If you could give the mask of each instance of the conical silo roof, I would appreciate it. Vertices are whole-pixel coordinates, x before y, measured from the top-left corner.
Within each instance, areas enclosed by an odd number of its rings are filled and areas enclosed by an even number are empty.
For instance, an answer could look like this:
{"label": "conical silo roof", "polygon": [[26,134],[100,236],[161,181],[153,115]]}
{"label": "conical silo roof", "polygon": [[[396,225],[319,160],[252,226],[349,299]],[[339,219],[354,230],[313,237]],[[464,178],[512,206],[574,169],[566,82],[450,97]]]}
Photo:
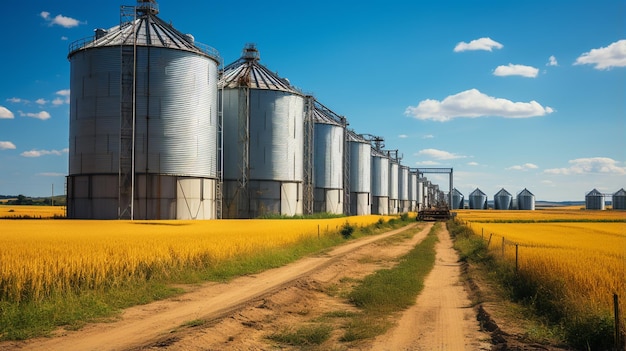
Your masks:
{"label": "conical silo roof", "polygon": [[313,117],[313,121],[316,123],[330,124],[344,127],[347,123],[345,118],[337,114],[322,104],[315,100],[314,106]]}
{"label": "conical silo roof", "polygon": [[292,86],[288,80],[280,77],[263,65],[259,63],[260,59],[259,52],[254,44],[247,44],[244,48],[243,53],[241,58],[225,67],[219,85],[223,88],[231,88],[246,87],[256,89],[283,91],[301,95],[303,94]]}
{"label": "conical silo roof", "polygon": [[623,188],[619,190],[612,195],[614,196],[626,196],[626,190],[623,189],[625,188]]}
{"label": "conical silo roof", "polygon": [[470,192],[470,196],[485,196],[487,195],[478,188],[476,188],[471,194]]}
{"label": "conical silo roof", "polygon": [[96,33],[95,37],[86,38],[75,42],[70,45],[70,50],[69,57],[81,50],[102,47],[106,47],[126,45],[133,45],[133,37],[137,46],[142,46],[159,47],[198,53],[199,54],[208,56],[219,62],[220,60],[218,51],[211,47],[201,44],[196,43],[192,35],[182,33],[166,22],[157,16],[158,10],[154,1],[138,1],[137,7],[129,7],[131,12],[136,11],[134,16],[129,17],[129,20],[107,30],[103,29],[96,29]]}
{"label": "conical silo roof", "polygon": [[534,194],[529,191],[529,190],[525,188],[526,189],[524,189],[517,194],[518,198],[520,196],[534,196]]}
{"label": "conical silo roof", "polygon": [[513,196],[510,193],[503,188],[494,195],[496,196]]}
{"label": "conical silo roof", "polygon": [[586,194],[586,196],[591,197],[597,196],[601,197],[604,195],[596,189],[594,189],[592,190]]}

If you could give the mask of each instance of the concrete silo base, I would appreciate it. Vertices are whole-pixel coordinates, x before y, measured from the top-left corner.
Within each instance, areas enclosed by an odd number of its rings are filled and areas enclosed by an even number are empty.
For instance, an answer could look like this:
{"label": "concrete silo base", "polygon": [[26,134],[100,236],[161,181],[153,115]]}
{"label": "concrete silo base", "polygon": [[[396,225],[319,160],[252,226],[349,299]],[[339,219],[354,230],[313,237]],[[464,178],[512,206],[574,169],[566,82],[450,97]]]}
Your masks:
{"label": "concrete silo base", "polygon": [[399,200],[399,212],[401,213],[405,213],[410,211],[410,202],[407,200]]}
{"label": "concrete silo base", "polygon": [[359,193],[352,192],[350,195],[350,215],[367,215],[371,214],[370,193]]}
{"label": "concrete silo base", "polygon": [[267,215],[278,215],[291,216],[303,214],[302,183],[297,182],[264,181],[254,180],[250,180],[246,189],[241,189],[237,180],[225,180],[223,188],[224,189],[223,200],[223,218],[254,218]]}
{"label": "concrete silo base", "polygon": [[397,199],[389,199],[388,212],[390,214],[397,214],[398,212],[398,206],[399,200]]}
{"label": "concrete silo base", "polygon": [[315,188],[314,191],[314,213],[320,213],[343,214],[343,189],[337,189]]}
{"label": "concrete silo base", "polygon": [[[149,220],[162,219],[216,219],[216,180],[208,178],[184,177],[150,174],[137,174],[135,180],[135,198],[133,204],[134,219],[145,219]],[[80,175],[68,177],[68,218],[85,219],[118,219],[118,197],[119,191],[117,174],[106,174],[104,175]]]}
{"label": "concrete silo base", "polygon": [[372,214],[384,215],[388,215],[389,213],[389,198],[387,197],[373,197],[372,200]]}

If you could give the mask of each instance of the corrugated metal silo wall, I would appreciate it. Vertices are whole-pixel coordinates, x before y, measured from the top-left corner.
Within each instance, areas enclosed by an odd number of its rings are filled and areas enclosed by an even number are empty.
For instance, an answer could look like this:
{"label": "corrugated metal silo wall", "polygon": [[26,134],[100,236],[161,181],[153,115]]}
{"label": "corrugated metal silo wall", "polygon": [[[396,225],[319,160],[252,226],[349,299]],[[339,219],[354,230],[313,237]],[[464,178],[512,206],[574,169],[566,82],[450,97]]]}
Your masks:
{"label": "corrugated metal silo wall", "polygon": [[453,193],[452,198],[452,202],[451,209],[462,209],[463,207],[464,196],[459,193]]}
{"label": "corrugated metal silo wall", "polygon": [[372,184],[371,177],[372,168],[371,164],[372,160],[371,153],[371,146],[368,142],[349,141],[350,149],[350,215],[367,215],[371,213],[371,188]]}
{"label": "corrugated metal silo wall", "polygon": [[586,196],[585,202],[586,204],[586,209],[591,210],[604,210],[605,208],[605,204],[604,197],[602,196],[598,196],[593,195],[589,196]]}
{"label": "corrugated metal silo wall", "polygon": [[343,189],[343,160],[344,138],[344,129],[340,126],[321,123],[315,123],[314,138],[314,187],[318,188],[335,189]]}
{"label": "corrugated metal silo wall", "polygon": [[409,168],[405,166],[399,166],[398,181],[398,194],[399,202],[399,211],[403,213],[409,211]]}
{"label": "corrugated metal silo wall", "polygon": [[535,200],[534,196],[530,195],[521,195],[517,197],[518,203],[518,209],[521,210],[535,210]]}
{"label": "corrugated metal silo wall", "polygon": [[417,179],[418,178],[416,173],[410,171],[409,176],[409,186],[408,193],[410,205],[410,211],[417,211],[418,196],[418,192],[417,188],[418,184]]}
{"label": "corrugated metal silo wall", "polygon": [[248,139],[249,151],[248,160],[249,178],[247,193],[249,197],[242,203],[237,203],[237,180],[241,178],[244,166],[242,142],[239,131],[246,126],[241,124],[240,111],[242,89],[223,89],[224,184],[225,190],[224,204],[231,203],[242,208],[235,208],[233,217],[255,217],[267,214],[302,215],[302,193],[304,146],[304,100],[302,96],[286,92],[269,90],[249,89],[249,113]]}
{"label": "corrugated metal silo wall", "polygon": [[418,176],[417,195],[417,205],[419,211],[425,207],[425,198],[426,194],[425,193],[425,182],[424,178],[419,178]]}
{"label": "corrugated metal silo wall", "polygon": [[498,195],[494,196],[494,209],[499,210],[510,210],[512,205],[512,196],[504,194],[500,195]]}
{"label": "corrugated metal silo wall", "polygon": [[384,215],[389,214],[389,158],[384,156],[374,155],[372,157],[372,171],[371,175],[372,187],[372,208],[371,213]]}
{"label": "corrugated metal silo wall", "polygon": [[469,198],[469,205],[470,209],[485,209],[486,207],[487,199],[486,195],[483,195],[478,194],[474,195],[470,195]]}
{"label": "corrugated metal silo wall", "polygon": [[620,195],[613,195],[612,198],[612,208],[615,210],[622,210],[626,209],[626,196]]}
{"label": "corrugated metal silo wall", "polygon": [[[137,219],[162,219],[215,218],[214,196],[217,173],[217,62],[196,53],[155,47],[137,47],[135,170],[136,174],[135,211]],[[75,186],[68,194],[68,215],[73,218],[95,218],[104,219],[117,218],[117,208],[120,132],[120,47],[113,46],[93,48],[73,53],[70,58],[71,67],[70,84],[72,91],[70,105],[70,146],[68,187]]]}
{"label": "corrugated metal silo wall", "polygon": [[397,214],[399,210],[399,199],[398,201],[399,195],[398,191],[399,189],[399,164],[392,160],[389,166],[389,214]]}

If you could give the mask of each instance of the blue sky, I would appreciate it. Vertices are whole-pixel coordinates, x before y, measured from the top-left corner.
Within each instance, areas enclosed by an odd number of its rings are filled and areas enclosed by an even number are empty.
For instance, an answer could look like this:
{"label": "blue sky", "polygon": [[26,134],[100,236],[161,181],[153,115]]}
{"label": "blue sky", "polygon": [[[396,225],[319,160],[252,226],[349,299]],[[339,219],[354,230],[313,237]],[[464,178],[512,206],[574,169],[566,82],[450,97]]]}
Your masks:
{"label": "blue sky", "polygon": [[[585,193],[594,188],[609,194],[626,186],[626,2],[622,0],[566,1],[341,1],[294,2],[281,0],[225,2],[160,0],[160,16],[182,32],[194,34],[196,41],[218,49],[226,65],[238,58],[245,43],[256,43],[263,64],[337,113],[346,116],[355,132],[383,136],[387,149],[399,149],[404,166],[417,167],[453,167],[455,187],[467,197],[477,186],[490,197],[503,187],[514,195],[526,187],[540,200],[583,200]],[[67,56],[69,43],[93,35],[94,28],[109,28],[119,24],[119,6],[134,2],[100,2],[36,0],[4,4],[1,18],[0,61],[0,194],[43,196],[63,193],[68,166],[69,66]],[[430,179],[447,189],[447,176],[430,175]]]}

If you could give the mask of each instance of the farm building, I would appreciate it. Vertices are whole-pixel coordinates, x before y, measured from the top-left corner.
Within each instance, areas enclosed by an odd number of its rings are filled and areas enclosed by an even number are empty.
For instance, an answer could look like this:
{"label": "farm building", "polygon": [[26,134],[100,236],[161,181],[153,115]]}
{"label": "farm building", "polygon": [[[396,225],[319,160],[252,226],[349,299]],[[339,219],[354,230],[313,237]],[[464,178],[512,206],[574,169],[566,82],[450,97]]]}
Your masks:
{"label": "farm building", "polygon": [[193,36],[183,34],[158,17],[159,10],[155,1],[139,1],[136,7],[122,7],[119,25],[107,30],[97,29],[94,37],[72,43],[68,55],[70,70],[69,173],[67,179],[67,214],[69,218],[106,219],[208,219],[216,217],[216,188],[218,183],[217,140],[217,81],[220,59],[217,50],[194,42]]}
{"label": "farm building", "polygon": [[469,208],[472,209],[487,209],[487,195],[478,188],[477,187],[469,196]]}
{"label": "farm building", "polygon": [[219,83],[222,93],[224,156],[223,172],[224,182],[223,189],[224,195],[223,199],[224,217],[231,218],[250,218],[268,214],[275,214],[291,216],[303,213],[304,141],[305,96],[291,85],[288,80],[280,77],[259,63],[260,55],[255,45],[249,44],[244,47],[242,57],[225,67]]}
{"label": "farm building", "polygon": [[612,208],[615,210],[625,210],[626,208],[626,190],[623,188],[615,192],[612,196]]}
{"label": "farm building", "polygon": [[596,189],[593,189],[593,190],[589,192],[585,195],[585,199],[586,209],[591,210],[604,210],[605,208],[604,194],[603,194]]}
{"label": "farm building", "polygon": [[503,188],[501,190],[497,192],[494,196],[494,209],[499,210],[508,210],[512,209],[512,199],[513,199],[511,194]]}
{"label": "farm building", "polygon": [[517,196],[517,206],[519,210],[535,210],[535,198],[534,194],[529,191],[529,190],[525,188],[525,189],[518,193]]}

